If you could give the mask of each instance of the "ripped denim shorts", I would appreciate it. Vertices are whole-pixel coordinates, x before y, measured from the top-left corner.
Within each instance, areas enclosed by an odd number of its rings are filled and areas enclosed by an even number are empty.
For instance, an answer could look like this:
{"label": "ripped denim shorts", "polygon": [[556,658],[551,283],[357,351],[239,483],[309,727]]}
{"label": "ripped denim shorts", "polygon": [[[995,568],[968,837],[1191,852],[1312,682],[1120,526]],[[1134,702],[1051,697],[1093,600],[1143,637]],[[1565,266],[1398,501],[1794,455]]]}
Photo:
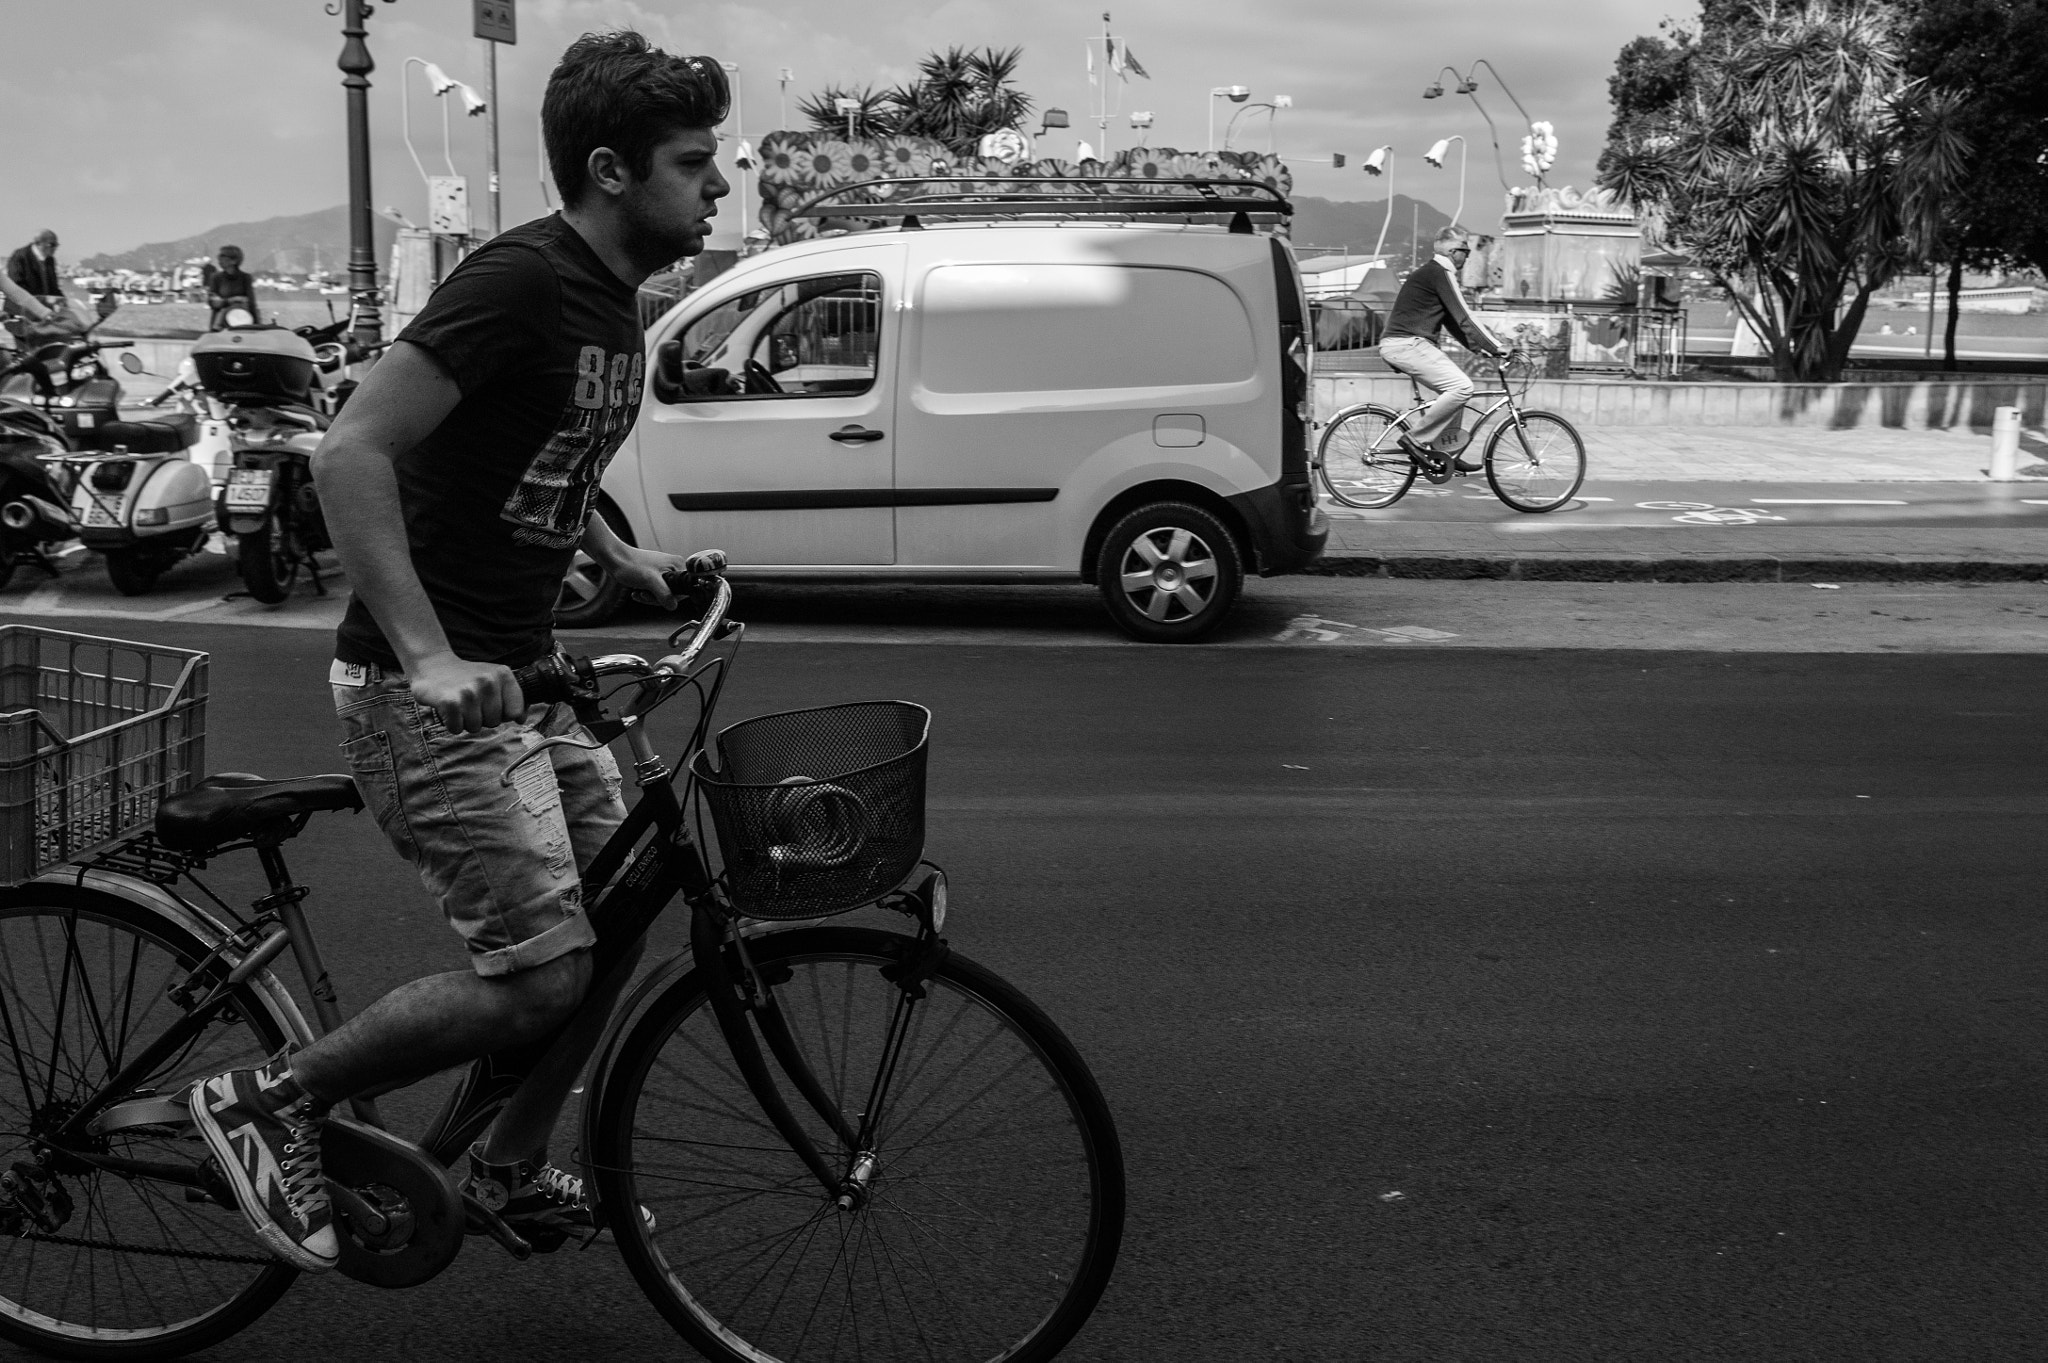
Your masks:
{"label": "ripped denim shorts", "polygon": [[504,975],[533,967],[593,944],[596,936],[584,913],[580,875],[626,815],[618,766],[608,750],[559,746],[517,769],[512,786],[501,779],[512,762],[550,736],[588,736],[567,704],[530,706],[523,721],[472,733],[451,733],[432,711],[415,704],[406,680],[372,666],[335,664],[331,677],[344,754],[366,805],[402,856],[416,865],[427,890],[468,947],[474,968],[482,976]]}

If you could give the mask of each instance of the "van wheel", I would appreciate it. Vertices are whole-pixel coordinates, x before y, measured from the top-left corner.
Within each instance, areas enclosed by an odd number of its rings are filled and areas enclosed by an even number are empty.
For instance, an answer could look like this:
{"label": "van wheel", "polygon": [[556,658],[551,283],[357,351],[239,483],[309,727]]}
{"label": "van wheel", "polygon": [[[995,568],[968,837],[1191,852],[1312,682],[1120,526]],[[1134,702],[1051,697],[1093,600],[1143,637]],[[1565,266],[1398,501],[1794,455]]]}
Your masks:
{"label": "van wheel", "polygon": [[104,553],[105,565],[109,581],[122,595],[132,596],[144,594],[151,590],[167,566],[156,556],[136,550],[111,550]]}
{"label": "van wheel", "polygon": [[1097,581],[1112,619],[1128,637],[1147,642],[1178,643],[1194,642],[1210,633],[1230,611],[1241,589],[1243,572],[1239,551],[1227,528],[1212,513],[1187,503],[1163,502],[1139,507],[1116,521],[1105,538],[1096,565]]}
{"label": "van wheel", "polygon": [[[628,592],[607,570],[579,548],[562,585],[552,614],[557,628],[584,629],[601,626],[614,616],[624,601]],[[599,510],[609,528],[623,540],[616,516],[604,510]]]}

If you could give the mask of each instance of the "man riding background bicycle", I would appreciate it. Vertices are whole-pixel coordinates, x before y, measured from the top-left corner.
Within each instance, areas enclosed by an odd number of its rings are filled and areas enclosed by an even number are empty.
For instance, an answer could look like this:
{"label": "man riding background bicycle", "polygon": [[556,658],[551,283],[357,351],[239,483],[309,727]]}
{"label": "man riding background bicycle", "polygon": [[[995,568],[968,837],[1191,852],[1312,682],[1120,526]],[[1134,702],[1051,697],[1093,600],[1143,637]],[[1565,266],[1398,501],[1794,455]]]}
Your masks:
{"label": "man riding background bicycle", "polygon": [[1477,472],[1483,466],[1458,458],[1456,450],[1440,451],[1432,444],[1448,431],[1475,390],[1472,380],[1439,348],[1438,337],[1446,327],[1465,348],[1494,356],[1508,353],[1466,307],[1457,278],[1471,252],[1470,235],[1453,224],[1437,232],[1432,260],[1416,267],[1401,285],[1378,352],[1395,369],[1438,394],[1415,426],[1399,436],[1399,446],[1439,480],[1453,471]]}
{"label": "man riding background bicycle", "polygon": [[542,107],[543,133],[564,209],[485,242],[456,269],[363,382],[324,439],[314,469],[331,531],[354,591],[330,675],[350,766],[366,804],[469,946],[471,967],[402,985],[306,1049],[194,1086],[192,1114],[264,1245],[299,1269],[331,1268],[339,1249],[319,1162],[319,1121],[334,1103],[398,1087],[513,1044],[556,1038],[471,1154],[470,1190],[515,1228],[590,1225],[581,1179],[546,1163],[545,1143],[631,965],[595,989],[578,872],[625,817],[618,770],[607,750],[557,746],[502,784],[507,768],[550,736],[585,735],[566,705],[527,706],[512,670],[552,652],[551,608],[579,546],[629,586],[672,606],[662,575],[686,560],[624,545],[594,513],[598,481],[636,419],[645,368],[634,290],[652,272],[702,250],[716,201],[730,191],[713,160],[730,93],[716,60],[666,55],[629,32],[575,42],[550,77]]}

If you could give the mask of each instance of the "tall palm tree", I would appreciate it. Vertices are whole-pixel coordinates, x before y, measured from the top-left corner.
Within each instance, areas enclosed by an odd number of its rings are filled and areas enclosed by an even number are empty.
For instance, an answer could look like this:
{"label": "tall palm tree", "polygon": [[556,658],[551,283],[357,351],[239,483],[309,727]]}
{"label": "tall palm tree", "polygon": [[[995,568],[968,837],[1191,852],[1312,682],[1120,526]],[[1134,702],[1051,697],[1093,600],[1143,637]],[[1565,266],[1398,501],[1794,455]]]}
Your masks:
{"label": "tall palm tree", "polygon": [[1838,379],[1873,293],[1926,256],[1940,232],[1941,206],[1963,172],[1967,148],[1956,129],[1957,97],[1908,78],[1901,68],[1896,10],[1865,0],[1756,1],[1727,7],[1724,20],[1703,33],[1667,106],[1653,118],[1636,118],[1604,156],[1601,183],[1641,209],[1671,243],[1686,250],[1727,290],[1737,311],[1769,348],[1780,379]]}

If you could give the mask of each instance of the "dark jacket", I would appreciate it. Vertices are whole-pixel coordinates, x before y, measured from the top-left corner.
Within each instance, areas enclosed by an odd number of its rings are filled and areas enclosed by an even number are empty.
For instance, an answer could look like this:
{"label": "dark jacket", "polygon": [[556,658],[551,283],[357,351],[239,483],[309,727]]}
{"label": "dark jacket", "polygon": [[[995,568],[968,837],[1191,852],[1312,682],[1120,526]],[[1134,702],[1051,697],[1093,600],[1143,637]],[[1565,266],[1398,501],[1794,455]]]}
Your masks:
{"label": "dark jacket", "polygon": [[44,260],[37,255],[32,245],[25,245],[15,250],[9,257],[6,268],[8,276],[18,285],[30,293],[43,297],[62,295],[62,289],[55,259]]}
{"label": "dark jacket", "polygon": [[1436,343],[1440,331],[1447,328],[1465,348],[1490,354],[1500,350],[1465,306],[1449,270],[1433,258],[1412,271],[1402,285],[1387,324],[1384,339],[1399,336],[1415,337]]}

